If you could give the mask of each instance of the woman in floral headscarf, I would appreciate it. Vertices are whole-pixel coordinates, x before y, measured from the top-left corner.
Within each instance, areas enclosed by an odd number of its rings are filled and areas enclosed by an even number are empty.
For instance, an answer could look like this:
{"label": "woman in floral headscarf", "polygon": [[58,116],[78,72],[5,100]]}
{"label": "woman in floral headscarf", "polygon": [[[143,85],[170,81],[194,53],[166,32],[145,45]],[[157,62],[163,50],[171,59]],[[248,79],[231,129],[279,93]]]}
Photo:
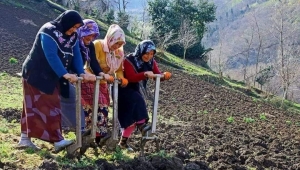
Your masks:
{"label": "woman in floral headscarf", "polygon": [[[121,80],[121,86],[126,86],[128,82],[123,75],[122,64],[124,57],[123,46],[125,43],[125,35],[123,30],[117,25],[113,23],[109,28],[105,37],[103,40],[95,40],[94,42],[96,59],[97,61],[95,63],[99,64],[101,69],[102,69],[103,73],[111,75]],[[110,137],[107,132],[108,114],[108,107],[110,103],[109,92],[107,82],[112,82],[113,80],[112,78],[111,81],[107,81],[101,80],[100,83],[100,87],[98,111],[98,121],[97,123],[98,127],[96,137],[96,143],[102,146],[109,137]],[[83,101],[84,110],[90,115],[92,111],[92,103],[93,98],[90,95],[91,99]],[[94,72],[90,67],[86,67],[86,71],[91,73]],[[90,117],[86,119],[90,122]],[[95,62],[91,60],[91,64]],[[82,95],[85,95],[84,91]],[[94,89],[89,89],[91,91]]]}
{"label": "woman in floral headscarf", "polygon": [[[139,82],[143,81],[147,82],[148,78],[154,78],[155,74],[161,74],[157,64],[153,57],[156,52],[156,48],[154,43],[149,40],[144,40],[138,44],[136,48],[134,53],[129,54],[124,61],[124,77],[129,81],[128,85],[124,88],[119,88],[118,107],[118,117],[121,127],[124,128],[121,139],[118,145],[123,149],[126,149],[130,151],[134,150],[127,144],[127,140],[130,136],[133,130],[137,127],[141,131],[142,135],[145,135],[147,131],[151,129],[151,126],[147,125],[148,118],[149,119],[147,111],[146,104],[139,90]],[[161,80],[167,80],[171,78],[171,73],[167,72],[163,72],[164,76]]]}

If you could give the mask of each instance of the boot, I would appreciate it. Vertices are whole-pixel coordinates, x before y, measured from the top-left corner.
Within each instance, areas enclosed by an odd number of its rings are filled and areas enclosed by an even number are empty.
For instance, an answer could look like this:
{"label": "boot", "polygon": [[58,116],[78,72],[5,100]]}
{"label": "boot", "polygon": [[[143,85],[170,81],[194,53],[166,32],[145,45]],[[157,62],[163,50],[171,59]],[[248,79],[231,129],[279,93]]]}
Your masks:
{"label": "boot", "polygon": [[32,144],[31,138],[28,137],[27,134],[23,133],[21,133],[21,137],[19,142],[17,146],[19,148],[31,148],[35,150],[40,150],[39,146],[38,148],[33,142]]}
{"label": "boot", "polygon": [[105,136],[97,137],[96,137],[95,141],[100,148],[104,146],[106,143],[106,142],[111,136],[108,132]]}
{"label": "boot", "polygon": [[143,124],[138,124],[136,125],[137,127],[140,131],[143,137],[144,136],[145,136],[147,132],[147,131],[151,130],[151,125],[149,125],[146,123],[141,123]]}
{"label": "boot", "polygon": [[126,137],[124,137],[122,136],[118,145],[121,149],[127,149],[127,151],[131,152],[135,152],[134,151],[127,143],[128,138]]}
{"label": "boot", "polygon": [[54,146],[55,152],[58,152],[62,150],[73,143],[73,141],[71,140],[62,140],[58,142],[54,142]]}

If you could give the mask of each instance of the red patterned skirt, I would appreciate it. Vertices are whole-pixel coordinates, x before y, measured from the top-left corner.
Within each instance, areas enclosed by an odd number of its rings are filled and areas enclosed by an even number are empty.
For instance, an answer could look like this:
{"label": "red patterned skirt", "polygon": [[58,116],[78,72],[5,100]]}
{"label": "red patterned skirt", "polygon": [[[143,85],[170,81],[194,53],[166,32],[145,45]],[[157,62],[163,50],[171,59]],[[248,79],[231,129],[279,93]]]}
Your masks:
{"label": "red patterned skirt", "polygon": [[56,142],[60,141],[64,139],[61,132],[61,110],[60,103],[59,92],[58,88],[55,88],[54,92],[51,96],[40,91],[27,83],[25,79],[22,80],[24,100],[23,105],[23,110],[21,120],[21,132],[26,134],[30,137],[38,138],[39,139],[50,142]]}
{"label": "red patterned skirt", "polygon": [[[82,83],[81,90],[81,99],[83,107],[87,106],[92,106],[93,104],[93,98],[95,85],[94,83],[86,82],[84,83]],[[98,103],[101,108],[104,107],[108,107],[110,103],[109,92],[108,85],[105,83],[100,83],[99,90],[99,92]]]}
{"label": "red patterned skirt", "polygon": [[[101,137],[103,137],[107,135],[108,112],[108,107],[110,102],[108,85],[105,83],[101,84],[100,82],[99,91],[98,104],[97,119],[97,123],[96,136]],[[84,82],[86,83],[82,83],[81,90],[82,95],[81,99],[83,108],[85,113],[85,116],[86,128],[91,128],[92,113],[93,103],[93,98],[95,85],[94,83]]]}

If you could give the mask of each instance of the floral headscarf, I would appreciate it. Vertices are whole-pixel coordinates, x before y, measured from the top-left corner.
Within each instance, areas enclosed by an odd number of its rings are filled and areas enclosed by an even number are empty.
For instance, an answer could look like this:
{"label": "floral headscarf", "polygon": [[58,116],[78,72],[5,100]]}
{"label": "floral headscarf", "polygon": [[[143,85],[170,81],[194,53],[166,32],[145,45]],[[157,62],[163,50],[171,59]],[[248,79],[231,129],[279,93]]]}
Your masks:
{"label": "floral headscarf", "polygon": [[104,40],[103,47],[104,45],[104,50],[106,53],[106,62],[110,69],[108,73],[110,74],[114,72],[119,68],[122,63],[124,56],[123,46],[118,49],[114,51],[109,51],[110,47],[116,43],[121,42],[123,42],[123,45],[125,45],[125,34],[121,27],[120,26],[116,24],[112,24],[109,28],[105,37]]}
{"label": "floral headscarf", "polygon": [[135,64],[135,65],[139,71],[143,66],[147,66],[151,68],[152,68],[152,66],[154,58],[147,62],[145,62],[142,60],[142,56],[146,53],[152,50],[153,50],[155,55],[156,51],[156,48],[154,42],[150,40],[145,40],[141,42],[140,42],[135,49],[135,52],[133,53]]}
{"label": "floral headscarf", "polygon": [[[87,48],[83,41],[83,37],[88,36],[92,34],[94,34],[96,35],[94,39],[100,35],[98,26],[96,22],[90,19],[86,19],[84,20],[83,21],[84,25],[78,29],[77,34],[78,32],[78,38],[80,43],[80,47],[85,56],[84,56],[87,61],[91,60],[90,59],[89,54],[89,52],[90,54],[88,46]],[[93,41],[92,39],[91,43]]]}

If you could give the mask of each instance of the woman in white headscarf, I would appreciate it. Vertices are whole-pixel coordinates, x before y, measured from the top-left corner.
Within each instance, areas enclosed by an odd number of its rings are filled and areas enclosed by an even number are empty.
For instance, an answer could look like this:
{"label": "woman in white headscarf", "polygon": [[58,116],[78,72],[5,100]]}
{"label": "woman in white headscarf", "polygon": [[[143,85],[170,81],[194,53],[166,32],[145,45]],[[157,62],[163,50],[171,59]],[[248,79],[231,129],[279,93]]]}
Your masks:
{"label": "woman in white headscarf", "polygon": [[[96,59],[102,70],[104,74],[108,74],[113,76],[121,81],[121,86],[126,86],[128,82],[127,79],[124,78],[122,65],[124,58],[123,45],[125,45],[125,35],[123,30],[117,25],[113,23],[109,28],[105,37],[103,40],[95,40],[94,42]],[[96,141],[99,145],[103,145],[110,136],[107,131],[108,115],[108,107],[110,103],[109,92],[107,81],[101,79],[100,84],[100,88],[98,108],[98,117],[97,128],[98,126],[96,137]],[[91,115],[93,106],[92,105],[93,97],[84,94],[88,93],[93,91],[93,85],[88,85],[90,86],[82,87],[83,102],[82,100],[83,105],[86,115]],[[92,73],[93,73],[93,70],[87,66],[86,71]],[[86,117],[87,124],[90,122],[91,118],[90,116]]]}

